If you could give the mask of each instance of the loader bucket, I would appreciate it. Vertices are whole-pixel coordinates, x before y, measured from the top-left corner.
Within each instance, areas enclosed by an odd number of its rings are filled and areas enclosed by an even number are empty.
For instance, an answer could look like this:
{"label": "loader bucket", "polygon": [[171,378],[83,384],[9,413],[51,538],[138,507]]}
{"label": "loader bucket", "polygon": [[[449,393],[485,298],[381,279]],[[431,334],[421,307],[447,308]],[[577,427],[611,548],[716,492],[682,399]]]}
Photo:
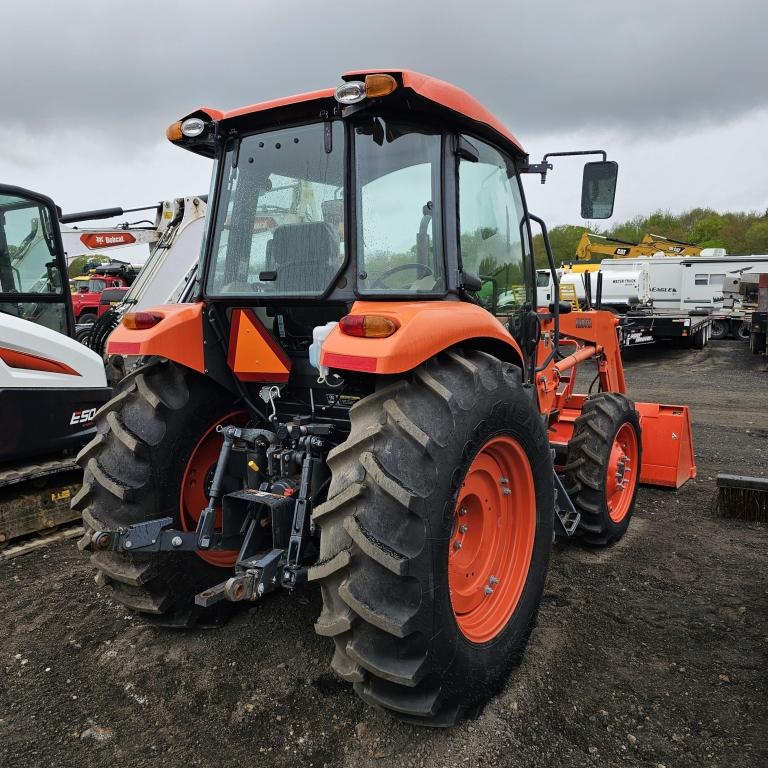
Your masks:
{"label": "loader bucket", "polygon": [[678,488],[690,479],[695,478],[697,473],[693,450],[689,412],[687,406],[665,405],[654,403],[636,403],[636,408],[640,415],[642,438],[642,464],[640,478],[641,483],[647,485]]}

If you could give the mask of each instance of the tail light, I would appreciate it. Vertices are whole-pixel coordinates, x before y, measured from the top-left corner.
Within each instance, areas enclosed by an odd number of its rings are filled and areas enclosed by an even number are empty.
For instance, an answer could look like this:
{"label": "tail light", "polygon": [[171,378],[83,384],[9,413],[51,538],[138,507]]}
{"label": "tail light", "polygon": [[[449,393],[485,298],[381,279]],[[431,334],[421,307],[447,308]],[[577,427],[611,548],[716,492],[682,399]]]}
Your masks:
{"label": "tail light", "polygon": [[123,316],[122,323],[125,327],[131,330],[143,330],[151,328],[158,324],[163,318],[161,314],[150,312],[137,312],[133,313],[127,313]]}
{"label": "tail light", "polygon": [[385,317],[372,315],[346,315],[339,322],[339,326],[342,332],[351,336],[370,338],[385,338],[394,334],[399,326],[394,320]]}

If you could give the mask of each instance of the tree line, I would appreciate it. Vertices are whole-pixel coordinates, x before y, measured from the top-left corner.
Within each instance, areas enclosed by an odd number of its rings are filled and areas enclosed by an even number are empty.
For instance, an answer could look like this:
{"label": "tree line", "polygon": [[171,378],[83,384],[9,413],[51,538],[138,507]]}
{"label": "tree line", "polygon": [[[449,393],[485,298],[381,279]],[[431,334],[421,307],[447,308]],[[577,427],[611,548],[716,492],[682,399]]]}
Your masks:
{"label": "tree line", "polygon": [[[725,248],[729,254],[768,254],[768,212],[732,212],[720,213],[708,208],[695,208],[679,214],[673,214],[668,211],[658,211],[646,216],[638,216],[630,220],[615,224],[607,228],[595,227],[589,228],[579,225],[560,225],[549,230],[550,241],[557,264],[574,259],[578,242],[583,232],[588,231],[637,243],[648,233],[697,245],[703,248]],[[534,249],[537,265],[546,267],[546,255],[541,234],[534,236]]]}

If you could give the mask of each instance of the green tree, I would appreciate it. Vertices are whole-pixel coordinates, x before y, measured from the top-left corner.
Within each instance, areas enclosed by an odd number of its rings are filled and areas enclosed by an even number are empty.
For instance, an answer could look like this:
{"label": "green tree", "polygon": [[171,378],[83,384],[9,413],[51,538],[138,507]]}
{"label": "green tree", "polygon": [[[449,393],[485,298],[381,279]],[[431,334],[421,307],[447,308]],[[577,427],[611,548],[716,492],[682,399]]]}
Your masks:
{"label": "green tree", "polygon": [[747,251],[754,253],[759,253],[764,254],[768,253],[768,221],[762,220],[752,223],[746,231],[745,236]]}
{"label": "green tree", "polygon": [[84,274],[87,263],[98,263],[102,264],[107,263],[111,260],[109,257],[102,254],[84,254],[74,258],[68,267],[68,274],[70,278]]}

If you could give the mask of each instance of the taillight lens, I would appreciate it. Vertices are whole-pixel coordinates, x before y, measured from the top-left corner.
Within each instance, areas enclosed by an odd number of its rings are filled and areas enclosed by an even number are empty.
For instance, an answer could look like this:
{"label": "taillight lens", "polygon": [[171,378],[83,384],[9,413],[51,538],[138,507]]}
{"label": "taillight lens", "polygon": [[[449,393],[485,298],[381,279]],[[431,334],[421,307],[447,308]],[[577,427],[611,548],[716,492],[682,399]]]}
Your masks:
{"label": "taillight lens", "polygon": [[392,319],[380,316],[368,315],[346,315],[339,322],[339,326],[342,332],[351,336],[370,338],[385,338],[394,334],[399,327],[397,323]]}
{"label": "taillight lens", "polygon": [[127,328],[131,330],[142,330],[151,328],[158,324],[163,318],[161,314],[150,312],[137,312],[133,313],[126,313],[122,319],[122,324]]}

